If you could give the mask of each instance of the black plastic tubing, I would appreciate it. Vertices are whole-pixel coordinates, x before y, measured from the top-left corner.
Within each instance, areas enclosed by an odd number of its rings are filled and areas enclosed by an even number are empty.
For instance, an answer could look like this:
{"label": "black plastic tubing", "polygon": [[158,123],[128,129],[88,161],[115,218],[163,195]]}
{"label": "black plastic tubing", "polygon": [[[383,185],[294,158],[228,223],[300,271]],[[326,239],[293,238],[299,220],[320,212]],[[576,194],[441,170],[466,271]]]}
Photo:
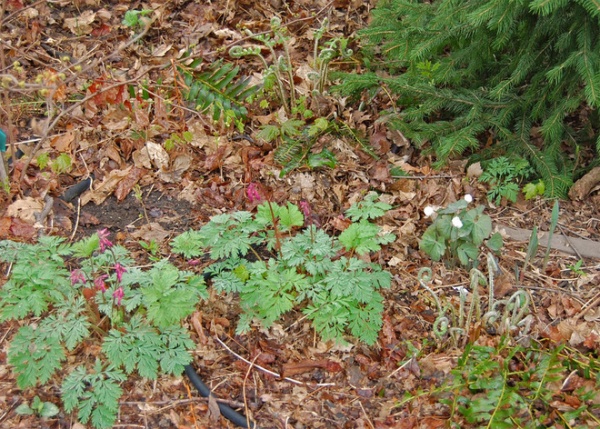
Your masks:
{"label": "black plastic tubing", "polygon": [[[223,416],[237,426],[242,428],[261,429],[252,422],[250,422],[250,426],[248,426],[246,417],[236,411],[228,405],[220,402],[217,402],[220,411]],[[190,381],[203,397],[213,396],[210,390],[197,374],[194,368],[190,365],[185,365],[185,372]]]}

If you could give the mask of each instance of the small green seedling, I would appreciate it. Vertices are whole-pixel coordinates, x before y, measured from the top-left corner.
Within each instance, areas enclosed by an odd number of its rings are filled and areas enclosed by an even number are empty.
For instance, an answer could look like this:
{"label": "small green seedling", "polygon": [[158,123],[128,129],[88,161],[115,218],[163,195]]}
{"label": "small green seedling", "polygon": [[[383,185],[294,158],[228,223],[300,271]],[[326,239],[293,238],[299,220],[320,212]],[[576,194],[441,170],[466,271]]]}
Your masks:
{"label": "small green seedling", "polygon": [[585,276],[585,272],[580,268],[583,266],[583,261],[584,260],[580,259],[574,264],[569,265],[569,270],[574,274],[578,276]]}
{"label": "small green seedling", "polygon": [[54,404],[50,402],[44,402],[37,396],[35,396],[31,404],[25,403],[21,404],[16,408],[15,412],[20,415],[35,415],[42,418],[48,418],[56,416],[59,412],[59,408]]}
{"label": "small green seedling", "polygon": [[150,254],[150,259],[155,262],[159,260],[160,260],[160,248],[159,243],[155,240],[153,239],[148,242],[142,241],[138,242],[142,248]]}
{"label": "small green seedling", "polygon": [[148,20],[147,16],[154,12],[150,9],[145,9],[141,10],[128,10],[125,14],[122,24],[130,28],[134,28],[143,27],[147,24]]}

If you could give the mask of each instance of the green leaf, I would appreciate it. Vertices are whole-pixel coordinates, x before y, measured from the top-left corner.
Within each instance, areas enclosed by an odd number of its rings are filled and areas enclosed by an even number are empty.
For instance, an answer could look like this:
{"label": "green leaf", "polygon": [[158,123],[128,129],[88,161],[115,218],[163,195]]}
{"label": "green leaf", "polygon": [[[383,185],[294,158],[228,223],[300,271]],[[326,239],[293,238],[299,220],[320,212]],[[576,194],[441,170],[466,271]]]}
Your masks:
{"label": "green leaf", "polygon": [[58,407],[54,404],[50,402],[43,402],[42,407],[39,412],[40,417],[45,418],[50,418],[55,416],[59,414],[60,411]]}
{"label": "green leaf", "polygon": [[482,244],[484,240],[490,236],[492,229],[492,225],[491,218],[487,215],[480,215],[475,221],[473,225],[472,236],[472,241],[475,246],[478,246]]}
{"label": "green leaf", "polygon": [[192,357],[189,351],[194,349],[196,345],[189,335],[188,330],[178,326],[171,326],[161,330],[160,337],[163,345],[158,356],[160,363],[161,369],[164,373],[178,376],[184,371],[184,367],[192,361]]}
{"label": "green leaf", "polygon": [[499,232],[495,232],[490,238],[487,242],[487,246],[491,250],[498,253],[503,246],[503,240],[502,236]]}
{"label": "green leaf", "polygon": [[378,294],[374,294],[371,300],[365,304],[357,304],[350,307],[351,320],[349,324],[349,328],[352,335],[358,338],[368,345],[374,345],[377,341],[379,332],[383,323],[382,317],[383,309],[383,297]]}
{"label": "green leaf", "polygon": [[346,214],[354,223],[363,219],[375,219],[382,216],[393,207],[388,204],[380,201],[376,201],[379,197],[376,192],[369,192],[362,201],[354,204],[346,211]]}
{"label": "green leaf", "polygon": [[111,363],[117,368],[124,367],[126,373],[131,374],[136,368],[140,376],[154,380],[157,378],[159,352],[164,346],[158,333],[155,329],[142,321],[141,316],[136,315],[129,322],[119,329],[111,329],[102,346],[102,350],[106,355]]}
{"label": "green leaf", "polygon": [[35,386],[39,383],[44,384],[54,375],[56,371],[62,367],[61,363],[65,358],[64,350],[57,338],[50,335],[46,332],[42,332],[39,328],[35,330],[29,326],[23,326],[19,330],[11,342],[8,351],[8,363],[14,367],[14,371],[17,375],[17,385],[22,389]]}
{"label": "green leaf", "polygon": [[329,122],[326,118],[320,117],[319,116],[309,128],[308,134],[312,137],[315,136],[324,131],[329,127]]}
{"label": "green leaf", "polygon": [[246,100],[254,95],[261,88],[257,86],[249,86],[249,79],[238,78],[240,69],[222,61],[216,61],[204,71],[199,71],[202,61],[194,61],[187,66],[180,65],[179,70],[183,77],[188,90],[184,92],[185,98],[194,104],[197,110],[211,114],[213,121],[224,121],[225,123],[245,120],[247,116]]}
{"label": "green leaf", "polygon": [[275,125],[264,125],[261,129],[257,134],[257,138],[264,140],[267,142],[271,142],[277,139],[281,134],[280,128]]}
{"label": "green leaf", "polygon": [[34,414],[34,410],[31,408],[30,408],[28,404],[24,403],[20,405],[15,409],[15,413],[19,415],[30,415]]}
{"label": "green leaf", "polygon": [[83,340],[89,336],[89,329],[91,325],[86,314],[86,306],[84,297],[79,297],[72,301],[65,301],[57,305],[54,314],[49,315],[40,322],[39,327],[47,332],[52,332],[54,336],[64,343],[67,349],[70,351],[74,350]]}
{"label": "green leaf", "polygon": [[64,173],[68,172],[71,168],[72,164],[72,160],[70,156],[65,153],[61,153],[52,163],[51,167],[54,172],[58,174]]}
{"label": "green leaf", "polygon": [[472,261],[476,261],[479,255],[479,250],[478,246],[473,243],[469,242],[462,242],[457,248],[457,255],[461,264],[464,266],[470,266]]}
{"label": "green leaf", "polygon": [[317,153],[311,153],[308,155],[307,162],[308,165],[311,169],[323,167],[333,168],[337,165],[337,161],[333,153],[327,149],[323,149],[323,150]]}
{"label": "green leaf", "polygon": [[137,26],[139,23],[139,17],[140,11],[134,10],[127,10],[125,14],[122,22],[126,27],[130,27],[131,28]]}
{"label": "green leaf", "polygon": [[288,202],[286,207],[281,207],[278,211],[278,215],[280,222],[280,226],[283,232],[291,229],[295,226],[299,227],[304,225],[304,217],[296,205]]}
{"label": "green leaf", "polygon": [[427,229],[419,242],[419,248],[428,254],[431,259],[435,261],[439,261],[444,255],[446,251],[446,245],[444,239],[438,235],[435,225],[430,225]]}
{"label": "green leaf", "polygon": [[548,234],[548,243],[546,249],[545,256],[542,265],[544,269],[548,261],[551,248],[551,244],[554,232],[558,223],[559,213],[559,204],[558,200],[555,200],[552,211],[550,228]]}
{"label": "green leaf", "polygon": [[280,207],[277,203],[267,201],[257,206],[257,213],[255,217],[255,220],[262,225],[266,226],[270,226],[274,225],[274,221],[279,217]]}
{"label": "green leaf", "polygon": [[148,318],[156,327],[166,327],[174,324],[178,324],[182,319],[193,313],[199,297],[197,291],[193,290],[180,282],[180,274],[177,268],[165,261],[160,262],[162,263],[157,263],[150,271],[151,284],[147,285],[142,285],[141,290],[142,298],[142,302],[146,309]]}
{"label": "green leaf", "polygon": [[122,394],[122,390],[119,384],[126,379],[125,375],[110,364],[105,369],[98,358],[92,371],[88,372],[84,366],[79,366],[66,377],[62,384],[62,399],[67,413],[78,409],[78,419],[85,424],[91,419],[93,426],[98,429],[108,429],[114,425],[119,407],[118,400]]}
{"label": "green leaf", "polygon": [[171,242],[173,252],[181,254],[186,258],[192,258],[200,256],[204,253],[204,245],[202,241],[202,235],[197,231],[190,230],[183,233],[174,238]]}
{"label": "green leaf", "polygon": [[361,255],[372,251],[377,251],[381,249],[380,242],[378,235],[380,230],[378,226],[363,220],[359,223],[353,223],[339,235],[339,242],[349,251],[354,251]]}
{"label": "green leaf", "polygon": [[528,200],[532,199],[538,195],[540,195],[538,192],[538,188],[536,184],[532,183],[528,183],[523,187],[522,191],[524,195],[526,200]]}
{"label": "green leaf", "polygon": [[300,135],[302,133],[301,128],[305,125],[305,121],[296,119],[289,119],[281,124],[280,127],[281,136],[285,136],[292,137]]}
{"label": "green leaf", "polygon": [[99,247],[99,238],[97,233],[96,233],[86,238],[84,238],[77,242],[72,245],[73,255],[78,258],[89,258]]}

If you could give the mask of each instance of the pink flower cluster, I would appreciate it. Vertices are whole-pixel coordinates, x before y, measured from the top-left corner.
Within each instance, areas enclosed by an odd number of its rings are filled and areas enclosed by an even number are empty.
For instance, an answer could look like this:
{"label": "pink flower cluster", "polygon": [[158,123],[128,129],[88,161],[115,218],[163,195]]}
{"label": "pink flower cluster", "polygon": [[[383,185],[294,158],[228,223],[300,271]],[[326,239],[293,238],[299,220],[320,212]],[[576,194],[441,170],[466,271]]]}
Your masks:
{"label": "pink flower cluster", "polygon": [[261,201],[262,199],[256,183],[252,182],[248,186],[246,190],[246,195],[250,203],[257,203]]}
{"label": "pink flower cluster", "polygon": [[[103,252],[112,247],[113,243],[109,239],[109,231],[105,228],[97,232],[99,239],[100,252]],[[71,283],[73,286],[77,284],[85,284],[86,280],[85,273],[79,269],[71,270],[70,277]],[[95,289],[100,291],[103,293],[107,291],[108,287],[105,281],[110,276],[107,274],[100,274],[93,281]],[[118,262],[116,262],[112,268],[116,275],[117,284],[120,284],[122,280],[123,274],[127,271],[125,267]],[[124,291],[123,286],[119,286],[113,293],[112,296],[117,306],[120,306],[124,295]]]}

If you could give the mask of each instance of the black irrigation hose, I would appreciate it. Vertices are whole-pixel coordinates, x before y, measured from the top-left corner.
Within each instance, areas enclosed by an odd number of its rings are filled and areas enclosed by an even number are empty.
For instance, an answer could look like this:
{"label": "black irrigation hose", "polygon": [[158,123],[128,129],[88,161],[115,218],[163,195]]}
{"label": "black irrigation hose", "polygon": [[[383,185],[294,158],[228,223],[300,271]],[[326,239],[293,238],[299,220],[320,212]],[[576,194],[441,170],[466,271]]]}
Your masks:
{"label": "black irrigation hose", "polygon": [[87,191],[91,187],[93,179],[93,175],[89,177],[70,187],[64,192],[61,198],[65,201],[70,202],[74,200],[80,196],[83,192]]}
{"label": "black irrigation hose", "polygon": [[[247,420],[246,417],[236,411],[225,403],[217,402],[220,411],[223,416],[237,426],[244,428],[248,428]],[[213,396],[210,390],[197,374],[194,368],[190,365],[185,365],[185,372],[190,381],[203,397]],[[260,429],[252,422],[250,422],[250,429]]]}

